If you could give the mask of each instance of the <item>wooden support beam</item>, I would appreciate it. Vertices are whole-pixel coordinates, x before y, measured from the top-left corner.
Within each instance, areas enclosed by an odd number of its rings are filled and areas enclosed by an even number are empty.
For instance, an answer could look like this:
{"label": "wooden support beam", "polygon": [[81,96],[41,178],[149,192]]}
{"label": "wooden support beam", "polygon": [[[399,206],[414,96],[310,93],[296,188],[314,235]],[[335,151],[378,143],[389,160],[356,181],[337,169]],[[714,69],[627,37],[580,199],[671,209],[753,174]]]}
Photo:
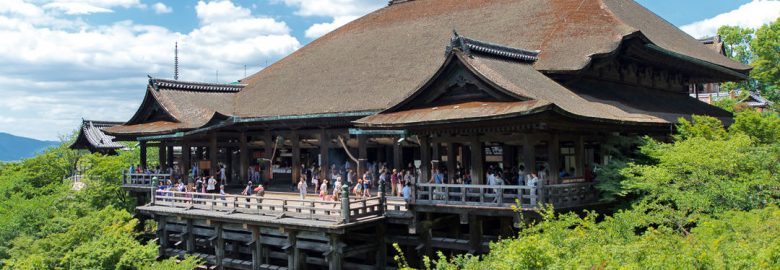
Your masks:
{"label": "wooden support beam", "polygon": [[273,140],[272,135],[269,131],[265,131],[262,136],[262,140],[264,143],[264,158],[270,162],[267,166],[265,173],[265,178],[268,182],[273,178],[272,161],[274,148],[274,144]]}
{"label": "wooden support beam", "polygon": [[367,151],[367,136],[363,134],[357,135],[358,145],[358,152],[357,177],[361,179],[366,171],[367,171],[366,164],[368,152]]}
{"label": "wooden support beam", "polygon": [[424,183],[429,182],[431,175],[431,150],[429,141],[429,137],[425,135],[419,135],[420,149],[420,155],[421,159],[420,172],[419,182]]}
{"label": "wooden support beam", "polygon": [[330,248],[328,256],[328,264],[330,270],[342,270],[342,251],[341,236],[336,234],[330,234],[329,244]]}
{"label": "wooden support beam", "polygon": [[213,133],[209,135],[210,143],[208,152],[209,154],[210,165],[210,169],[209,173],[217,178],[219,178],[218,173],[218,166],[217,155],[218,151],[217,138],[217,133]]}
{"label": "wooden support beam", "polygon": [[263,257],[263,251],[262,238],[259,227],[255,226],[251,227],[253,245],[252,246],[252,262],[253,264],[252,269],[254,270],[259,269],[262,264],[266,263]]}
{"label": "wooden support beam", "polygon": [[195,234],[192,232],[194,231],[193,220],[191,219],[187,219],[186,224],[187,228],[186,241],[186,251],[191,254],[194,253],[195,249]]}
{"label": "wooden support beam", "polygon": [[320,177],[321,181],[327,179],[330,181],[329,178],[330,163],[329,162],[329,154],[330,142],[331,140],[329,135],[327,129],[322,129],[319,135],[320,147]]}
{"label": "wooden support beam", "polygon": [[167,156],[166,161],[167,161],[166,168],[175,169],[173,168],[174,164],[174,150],[173,145],[167,145],[166,148],[166,152]]}
{"label": "wooden support beam", "polygon": [[140,166],[145,169],[148,168],[147,165],[147,142],[145,141],[141,141],[139,142],[140,154]]}
{"label": "wooden support beam", "polygon": [[525,135],[524,137],[523,150],[523,154],[524,164],[526,168],[526,173],[536,172],[537,168],[535,162],[535,148],[536,142],[532,135]]}
{"label": "wooden support beam", "polygon": [[581,177],[585,175],[583,173],[586,166],[584,165],[585,160],[584,137],[585,136],[579,135],[578,135],[575,142],[575,160],[576,166],[575,164],[576,171],[575,175],[571,175],[574,176]]}
{"label": "wooden support beam", "polygon": [[301,171],[300,142],[300,137],[296,132],[292,132],[290,139],[292,147],[292,166],[291,171],[292,175],[291,180],[294,186],[299,180],[301,176]]}
{"label": "wooden support beam", "polygon": [[189,171],[191,167],[191,148],[188,142],[183,140],[181,148],[181,161],[179,165],[180,170],[182,174],[182,179],[187,179],[187,175],[190,175]]}
{"label": "wooden support beam", "polygon": [[387,266],[387,246],[385,241],[386,227],[385,223],[380,223],[376,225],[376,240],[378,246],[376,252],[376,269],[385,269]]}
{"label": "wooden support beam", "polygon": [[549,158],[549,167],[548,182],[544,184],[553,184],[558,183],[558,178],[560,167],[560,148],[559,135],[556,133],[552,133],[550,137],[550,143],[548,144]]}
{"label": "wooden support beam", "polygon": [[431,145],[432,151],[432,160],[439,161],[441,161],[441,143],[435,142],[434,141]]}
{"label": "wooden support beam", "polygon": [[449,179],[447,179],[448,183],[453,184],[455,179],[456,170],[456,153],[457,151],[455,143],[447,143],[446,147],[447,155],[447,174]]}
{"label": "wooden support beam", "polygon": [[160,216],[157,220],[158,224],[157,236],[159,240],[159,245],[158,256],[163,259],[166,255],[166,248],[167,250],[169,244],[168,241],[168,234],[166,230],[166,219],[164,216]]}
{"label": "wooden support beam", "polygon": [[247,182],[249,178],[248,173],[249,164],[248,155],[249,155],[247,145],[247,138],[246,133],[242,131],[239,138],[239,151],[240,173],[240,177],[239,184],[243,184]]}
{"label": "wooden support beam", "polygon": [[225,243],[223,235],[223,224],[219,223],[216,223],[214,228],[215,232],[216,242],[215,248],[216,262],[216,267],[220,270],[224,269],[223,261],[225,256]]}
{"label": "wooden support beam", "polygon": [[392,145],[393,151],[393,168],[397,169],[399,172],[403,170],[402,149],[400,143],[397,143],[397,138],[394,138],[394,141]]}
{"label": "wooden support beam", "polygon": [[160,168],[164,170],[166,166],[165,166],[167,162],[166,161],[167,156],[166,151],[167,149],[165,144],[164,143],[160,143],[158,146],[158,164]]}
{"label": "wooden support beam", "polygon": [[476,184],[479,185],[484,184],[484,180],[485,176],[484,171],[484,147],[483,142],[480,141],[478,137],[472,137],[470,141],[471,162],[471,166],[470,170],[471,174],[472,184]]}
{"label": "wooden support beam", "polygon": [[288,231],[288,244],[287,248],[288,262],[288,269],[301,269],[302,265],[301,260],[301,254],[300,250],[297,246],[297,231],[290,230],[292,231]]}
{"label": "wooden support beam", "polygon": [[469,215],[469,244],[470,248],[469,253],[473,254],[481,252],[482,247],[483,225],[483,221],[481,217],[474,215]]}

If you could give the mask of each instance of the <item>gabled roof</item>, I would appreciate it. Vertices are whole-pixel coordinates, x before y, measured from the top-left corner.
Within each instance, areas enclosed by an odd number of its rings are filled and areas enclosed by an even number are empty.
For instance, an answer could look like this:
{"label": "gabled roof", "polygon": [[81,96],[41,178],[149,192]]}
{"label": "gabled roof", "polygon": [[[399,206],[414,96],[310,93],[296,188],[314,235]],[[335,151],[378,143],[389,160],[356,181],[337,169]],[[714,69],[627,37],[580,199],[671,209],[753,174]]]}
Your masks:
{"label": "gabled roof", "polygon": [[83,120],[76,139],[70,146],[71,149],[86,149],[95,152],[101,152],[105,153],[124,148],[126,147],[122,144],[114,141],[115,137],[107,135],[103,132],[103,129],[123,124],[120,122],[101,121],[87,120]]}
{"label": "gabled roof", "polygon": [[[694,60],[709,64],[701,69],[711,71],[712,81],[735,80],[747,73],[750,67],[730,60],[716,52],[707,49],[695,39],[631,0],[416,0],[397,3],[373,12],[323,36],[267,68],[243,80],[248,86],[237,95],[234,115],[241,117],[267,117],[271,116],[384,110],[432,76],[443,59],[441,45],[449,40],[452,29],[477,40],[486,40],[511,47],[541,52],[531,68],[544,73],[569,73],[578,72],[588,67],[594,57],[616,53],[622,42],[629,38],[640,38],[666,52],[685,57],[685,61]],[[721,67],[717,71],[709,67]],[[723,70],[733,71],[726,75]]]}
{"label": "gabled roof", "polygon": [[[516,61],[517,58],[498,53],[468,55],[460,48],[452,49],[448,49],[448,57],[435,75],[409,95],[382,112],[355,121],[359,126],[397,128],[451,122],[462,122],[523,116],[549,110],[553,110],[571,117],[620,123],[653,124],[662,124],[675,123],[678,118],[698,114],[724,118],[728,118],[731,114],[716,107],[699,102],[683,94],[642,89],[633,89],[629,86],[607,87],[600,85],[591,88],[587,83],[581,84],[580,89],[570,89],[557,83],[532,67],[532,61]],[[440,85],[452,83],[440,77],[459,72],[451,69],[456,66],[473,75],[472,83],[486,82],[488,86],[500,91],[509,93],[506,98],[497,98],[493,100],[463,100],[457,103],[410,106],[404,104],[430,104],[432,99],[420,97],[431,96],[426,92],[459,91],[465,90]],[[472,87],[469,91],[488,91],[479,87]],[[479,95],[461,95],[467,98]]]}
{"label": "gabled roof", "polygon": [[233,110],[233,97],[246,85],[240,84],[221,84],[179,81],[160,79],[150,77],[144,101],[131,119],[125,124],[107,129],[108,133],[119,136],[129,136],[162,134],[193,129],[201,127],[208,123],[215,114],[226,115],[231,115]]}
{"label": "gabled roof", "polygon": [[751,91],[741,102],[745,102],[748,106],[756,108],[756,107],[761,108],[765,108],[769,106],[772,102],[766,99],[759,94]]}

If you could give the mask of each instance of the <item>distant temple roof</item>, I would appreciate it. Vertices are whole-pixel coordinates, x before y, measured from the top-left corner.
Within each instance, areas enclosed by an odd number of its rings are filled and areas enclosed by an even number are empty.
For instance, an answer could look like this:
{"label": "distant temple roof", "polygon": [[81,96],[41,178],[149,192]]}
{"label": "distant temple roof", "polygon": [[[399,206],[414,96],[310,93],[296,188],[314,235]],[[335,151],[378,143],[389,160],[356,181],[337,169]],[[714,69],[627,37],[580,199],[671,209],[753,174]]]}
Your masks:
{"label": "distant temple roof", "polygon": [[190,82],[160,79],[150,77],[146,95],[140,107],[133,117],[124,125],[108,128],[106,132],[113,135],[130,137],[141,134],[145,135],[166,133],[198,128],[208,123],[212,118],[231,114],[233,110],[233,97],[246,86],[242,84],[220,84],[196,82]]}
{"label": "distant temple roof", "polygon": [[103,131],[103,129],[110,127],[121,125],[124,123],[120,122],[100,121],[88,120],[83,120],[76,139],[70,146],[71,149],[85,149],[91,152],[100,152],[105,154],[109,154],[113,153],[117,150],[125,148],[125,145],[114,141],[115,137],[107,135]]}

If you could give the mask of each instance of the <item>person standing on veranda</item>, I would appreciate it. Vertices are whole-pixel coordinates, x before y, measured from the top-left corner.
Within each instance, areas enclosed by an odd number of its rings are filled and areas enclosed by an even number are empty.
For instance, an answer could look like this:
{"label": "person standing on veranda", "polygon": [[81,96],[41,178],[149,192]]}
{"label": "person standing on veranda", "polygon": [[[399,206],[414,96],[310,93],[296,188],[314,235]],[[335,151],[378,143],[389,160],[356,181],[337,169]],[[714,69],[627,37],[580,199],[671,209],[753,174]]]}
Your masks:
{"label": "person standing on veranda", "polygon": [[300,195],[300,199],[303,200],[304,200],[307,192],[307,185],[305,180],[305,176],[301,176],[297,186]]}

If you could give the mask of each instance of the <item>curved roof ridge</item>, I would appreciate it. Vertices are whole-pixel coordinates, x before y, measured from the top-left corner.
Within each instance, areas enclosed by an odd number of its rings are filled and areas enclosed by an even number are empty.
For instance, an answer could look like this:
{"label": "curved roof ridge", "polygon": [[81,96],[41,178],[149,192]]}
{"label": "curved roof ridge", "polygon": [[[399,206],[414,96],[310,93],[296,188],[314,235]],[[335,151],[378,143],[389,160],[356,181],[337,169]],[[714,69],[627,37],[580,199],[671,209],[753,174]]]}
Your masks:
{"label": "curved roof ridge", "polygon": [[164,79],[149,77],[150,84],[154,87],[155,90],[165,89],[178,90],[194,91],[217,92],[238,92],[246,86],[246,84],[230,84],[212,83],[204,82],[184,81]]}

